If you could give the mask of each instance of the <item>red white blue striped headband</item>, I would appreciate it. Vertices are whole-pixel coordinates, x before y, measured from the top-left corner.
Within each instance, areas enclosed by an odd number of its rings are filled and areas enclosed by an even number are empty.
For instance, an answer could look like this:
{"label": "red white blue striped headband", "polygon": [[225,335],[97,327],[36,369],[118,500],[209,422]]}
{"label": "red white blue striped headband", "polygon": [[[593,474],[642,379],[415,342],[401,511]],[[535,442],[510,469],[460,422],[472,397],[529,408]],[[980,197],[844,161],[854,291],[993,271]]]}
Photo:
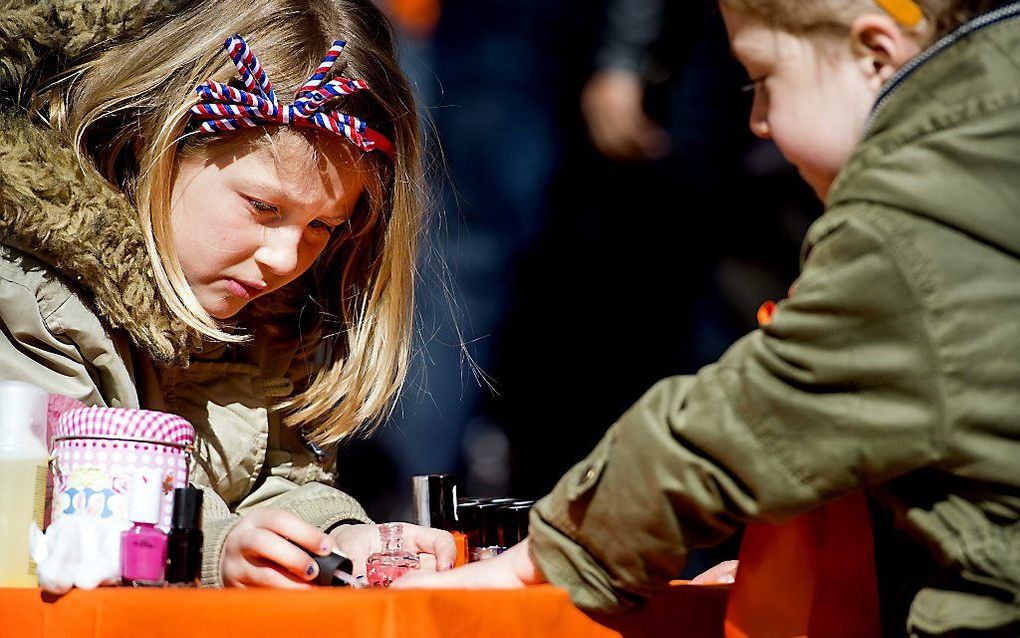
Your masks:
{"label": "red white blue striped headband", "polygon": [[326,130],[346,138],[360,149],[367,151],[379,150],[392,158],[393,146],[390,140],[380,133],[370,128],[359,118],[330,109],[327,102],[335,97],[346,95],[368,88],[364,80],[336,77],[323,84],[323,80],[329,72],[345,46],[345,41],[335,41],[318,67],[297,93],[293,104],[280,104],[268,75],[245,40],[238,34],[226,39],[225,49],[238,70],[247,90],[239,90],[222,83],[210,80],[194,88],[201,100],[189,110],[197,119],[204,120],[199,127],[199,132],[210,133],[256,127],[268,124],[284,124]]}

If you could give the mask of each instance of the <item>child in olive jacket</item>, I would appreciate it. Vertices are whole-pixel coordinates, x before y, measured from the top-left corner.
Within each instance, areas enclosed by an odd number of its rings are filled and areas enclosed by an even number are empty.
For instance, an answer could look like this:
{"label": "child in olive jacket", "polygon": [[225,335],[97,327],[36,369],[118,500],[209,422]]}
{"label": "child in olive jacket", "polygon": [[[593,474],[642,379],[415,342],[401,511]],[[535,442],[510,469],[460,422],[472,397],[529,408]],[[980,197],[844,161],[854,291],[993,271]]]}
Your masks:
{"label": "child in olive jacket", "polygon": [[441,575],[408,577],[400,586],[517,585],[544,578],[567,589],[578,606],[603,611],[640,601],[681,571],[690,549],[720,542],[747,520],[783,520],[863,487],[878,507],[877,533],[896,537],[904,549],[881,560],[883,605],[905,607],[887,614],[890,635],[1020,634],[1020,2],[993,9],[990,2],[851,2],[722,0],[733,49],[756,85],[751,130],[773,141],[826,202],[827,211],[808,231],[802,255],[802,273],[767,325],[740,340],[716,363],[691,376],[662,380],[620,418],[586,460],[574,467],[533,510],[530,540],[492,562]]}

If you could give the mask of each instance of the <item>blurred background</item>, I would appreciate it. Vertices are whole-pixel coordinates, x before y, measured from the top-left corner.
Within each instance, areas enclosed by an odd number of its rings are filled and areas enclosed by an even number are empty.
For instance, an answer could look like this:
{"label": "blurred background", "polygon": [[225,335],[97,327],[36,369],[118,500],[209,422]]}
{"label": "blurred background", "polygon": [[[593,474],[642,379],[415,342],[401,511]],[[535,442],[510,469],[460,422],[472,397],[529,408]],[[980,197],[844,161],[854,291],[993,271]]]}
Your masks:
{"label": "blurred background", "polygon": [[460,495],[536,498],[546,494],[567,469],[583,458],[626,408],[661,377],[692,373],[717,359],[732,342],[756,327],[756,312],[761,302],[783,298],[797,274],[800,242],[821,205],[770,143],[751,137],[747,124],[751,94],[742,90],[748,78],[731,56],[715,2],[648,0],[390,0],[381,3],[399,28],[402,64],[416,86],[423,114],[433,123],[428,142],[436,199],[418,290],[418,323],[412,372],[394,417],[371,436],[344,443],[339,458],[339,486],[359,499],[376,521],[410,519],[410,475],[451,471],[459,476]]}

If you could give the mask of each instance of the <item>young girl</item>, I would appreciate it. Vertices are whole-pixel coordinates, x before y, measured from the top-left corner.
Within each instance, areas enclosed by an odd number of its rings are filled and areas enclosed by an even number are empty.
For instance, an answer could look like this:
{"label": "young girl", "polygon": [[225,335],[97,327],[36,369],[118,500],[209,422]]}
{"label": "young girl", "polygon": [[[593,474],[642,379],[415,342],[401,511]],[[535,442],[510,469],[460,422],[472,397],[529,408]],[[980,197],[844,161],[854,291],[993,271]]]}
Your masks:
{"label": "young girl", "polygon": [[828,206],[806,236],[801,277],[762,328],[736,343],[720,361],[691,377],[664,379],[615,424],[588,458],[570,471],[532,513],[530,540],[492,561],[441,575],[407,577],[400,586],[520,585],[545,579],[566,587],[580,607],[605,610],[638,601],[679,572],[690,548],[719,542],[745,521],[785,519],[863,487],[873,503],[883,620],[890,635],[1020,636],[1020,87],[1020,3],[948,0],[721,0],[732,48],[754,82],[753,132],[773,140]]}
{"label": "young girl", "polygon": [[[3,120],[0,141],[0,378],[25,380],[92,405],[156,409],[185,416],[198,430],[191,480],[206,486],[204,583],[212,585],[303,587],[317,575],[307,552],[328,553],[336,544],[360,564],[379,545],[377,531],[356,501],[331,487],[337,441],[380,421],[404,377],[408,355],[413,265],[422,207],[419,128],[411,90],[395,62],[389,25],[368,0],[303,0],[140,3],[124,0],[104,3],[53,2],[10,5],[0,26]],[[447,533],[408,526],[406,542],[413,550],[434,555],[440,568],[453,563],[454,545]],[[40,80],[63,70],[54,82]]]}

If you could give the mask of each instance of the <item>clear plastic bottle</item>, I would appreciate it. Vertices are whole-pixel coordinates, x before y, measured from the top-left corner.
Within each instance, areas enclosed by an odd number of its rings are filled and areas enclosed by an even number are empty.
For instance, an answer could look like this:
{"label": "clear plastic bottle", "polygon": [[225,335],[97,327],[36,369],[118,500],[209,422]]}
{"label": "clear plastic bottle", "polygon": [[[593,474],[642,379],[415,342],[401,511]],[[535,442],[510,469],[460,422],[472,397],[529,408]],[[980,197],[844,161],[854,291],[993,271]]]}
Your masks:
{"label": "clear plastic bottle", "polygon": [[403,527],[401,523],[386,523],[379,526],[380,537],[383,545],[382,550],[369,556],[366,562],[366,577],[370,587],[389,587],[392,582],[410,570],[419,568],[419,560],[417,555],[404,549],[402,537]]}
{"label": "clear plastic bottle", "polygon": [[48,470],[48,455],[45,443],[48,395],[45,391],[31,384],[17,381],[0,381],[0,487],[0,587],[37,587],[37,580],[34,563],[29,558],[29,532],[32,521],[42,529],[45,509],[45,494]]}

